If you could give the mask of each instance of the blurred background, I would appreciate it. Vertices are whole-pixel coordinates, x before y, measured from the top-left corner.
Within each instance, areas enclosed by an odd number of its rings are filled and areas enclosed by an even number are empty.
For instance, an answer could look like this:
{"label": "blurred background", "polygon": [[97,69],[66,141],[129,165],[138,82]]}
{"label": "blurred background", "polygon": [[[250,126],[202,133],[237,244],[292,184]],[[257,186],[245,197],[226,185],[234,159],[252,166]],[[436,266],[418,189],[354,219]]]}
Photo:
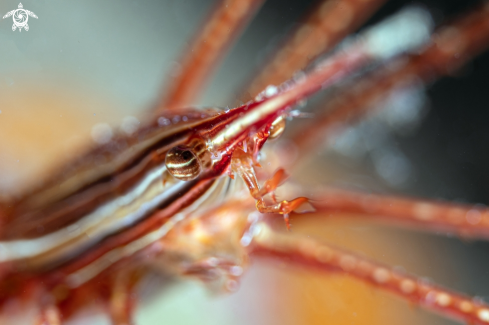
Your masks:
{"label": "blurred background", "polygon": [[[30,31],[12,32],[12,18],[0,20],[0,194],[6,198],[23,191],[56,166],[70,159],[90,143],[92,127],[103,122],[118,128],[127,116],[141,118],[165,88],[165,83],[178,68],[178,57],[213,6],[214,1],[192,0],[77,1],[38,0],[22,2],[24,8],[34,12],[40,19],[29,18]],[[328,151],[321,142],[309,162],[293,172],[291,181],[314,185],[325,184],[372,191],[484,204],[489,202],[488,104],[489,54],[477,58],[452,76],[436,82],[427,89],[419,88],[402,95],[415,108],[416,116],[405,132],[394,132],[388,124],[369,119],[332,140]],[[256,261],[244,276],[240,290],[232,295],[213,295],[197,282],[150,276],[141,286],[142,302],[136,316],[138,324],[339,324],[452,324],[447,321],[346,277],[312,273],[284,264]],[[374,224],[346,218],[320,218],[312,216],[293,217],[293,231],[352,249],[383,262],[399,267],[457,290],[489,300],[488,259],[489,246],[485,242],[461,240],[442,233],[430,234]],[[224,61],[197,106],[234,106],[245,83],[286,34],[298,25],[300,19],[314,1],[272,0],[266,2]],[[471,7],[476,1],[432,1],[415,2],[429,10],[437,24]],[[373,24],[413,1],[390,1],[367,24]],[[107,324],[104,315],[93,316],[93,311],[83,311],[71,324],[86,324],[86,317],[91,317],[91,323]],[[18,1],[5,0],[0,5],[1,16],[18,7]],[[357,138],[372,138],[367,149]]]}

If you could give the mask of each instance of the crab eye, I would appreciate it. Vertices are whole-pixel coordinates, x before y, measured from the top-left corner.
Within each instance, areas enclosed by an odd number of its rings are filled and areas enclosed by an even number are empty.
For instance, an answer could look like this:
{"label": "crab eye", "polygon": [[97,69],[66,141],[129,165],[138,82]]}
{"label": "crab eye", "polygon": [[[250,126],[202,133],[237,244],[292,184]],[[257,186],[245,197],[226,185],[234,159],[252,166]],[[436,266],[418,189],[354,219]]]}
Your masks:
{"label": "crab eye", "polygon": [[202,165],[200,160],[196,154],[191,148],[184,146],[177,146],[168,151],[166,156],[165,161],[166,166],[169,173],[176,178],[182,180],[187,181],[192,180],[198,177],[202,170]]}
{"label": "crab eye", "polygon": [[185,145],[179,145],[169,150],[165,158],[165,162],[168,172],[173,176],[178,179],[186,181],[192,180],[198,177],[203,170],[212,167],[211,153],[207,149],[205,143],[200,138],[195,138]]}
{"label": "crab eye", "polygon": [[286,126],[286,122],[284,117],[280,116],[275,120],[272,123],[269,130],[269,139],[271,140],[276,139],[281,136],[284,131]]}

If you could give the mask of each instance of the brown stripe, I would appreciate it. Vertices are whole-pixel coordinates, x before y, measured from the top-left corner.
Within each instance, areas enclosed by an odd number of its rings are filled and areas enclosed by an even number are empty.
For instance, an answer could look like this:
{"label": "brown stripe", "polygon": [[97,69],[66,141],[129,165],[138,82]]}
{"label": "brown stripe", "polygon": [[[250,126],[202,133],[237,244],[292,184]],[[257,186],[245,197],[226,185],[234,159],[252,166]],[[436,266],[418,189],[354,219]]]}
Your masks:
{"label": "brown stripe", "polygon": [[[125,192],[143,178],[145,173],[163,161],[166,153],[174,145],[186,141],[193,132],[190,126],[195,126],[195,121],[201,118],[203,113],[199,112],[198,117],[193,115],[188,118],[192,125],[176,125],[180,129],[171,134],[171,129],[177,127],[162,128],[156,123],[147,126],[131,137],[121,136],[108,144],[94,149],[72,164],[61,173],[51,178],[46,184],[47,189],[38,191],[32,195],[27,196],[15,203],[8,213],[0,234],[0,240],[7,240],[31,238],[36,238],[50,233],[72,224],[101,205]],[[110,163],[111,159],[131,150],[138,141],[147,141],[161,136],[161,131],[170,133],[154,143],[150,142],[148,146],[135,151],[127,161],[119,166],[113,166],[113,174],[101,175],[72,192],[61,193],[62,197],[50,203],[49,198],[45,200],[38,200],[48,191],[55,189],[57,185],[70,178],[83,184],[83,172],[91,168],[97,168],[97,164]],[[36,200],[41,202],[33,204]]]}
{"label": "brown stripe", "polygon": [[[205,193],[209,190],[215,181],[215,179],[206,179],[204,180],[188,182],[188,186],[185,193],[179,193],[180,196],[168,201],[171,202],[168,206],[159,209],[143,221],[125,230],[119,232],[104,239],[89,250],[81,255],[74,257],[69,261],[65,263],[55,274],[51,276],[54,282],[85,267],[111,250],[125,245],[160,227],[171,217],[183,209],[191,205]],[[34,267],[39,267],[38,263],[35,259],[31,259],[20,266],[30,269]],[[57,265],[50,265],[49,269],[53,268]]]}

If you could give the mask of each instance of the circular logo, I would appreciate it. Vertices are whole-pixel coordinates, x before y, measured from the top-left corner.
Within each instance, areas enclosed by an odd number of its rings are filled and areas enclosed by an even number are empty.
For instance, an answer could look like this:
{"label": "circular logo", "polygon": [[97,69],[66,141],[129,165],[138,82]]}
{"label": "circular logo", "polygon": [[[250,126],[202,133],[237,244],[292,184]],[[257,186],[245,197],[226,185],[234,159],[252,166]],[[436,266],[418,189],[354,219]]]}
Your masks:
{"label": "circular logo", "polygon": [[29,29],[29,25],[27,24],[29,16],[30,16],[37,19],[38,17],[31,11],[24,9],[22,3],[19,3],[18,8],[19,9],[16,9],[12,10],[3,16],[3,19],[7,18],[12,16],[13,20],[12,30],[14,31],[18,28],[19,32],[24,28],[27,32]]}
{"label": "circular logo", "polygon": [[26,25],[28,20],[28,16],[27,12],[23,9],[17,9],[14,14],[13,16],[13,20],[16,26],[18,27],[22,27]]}

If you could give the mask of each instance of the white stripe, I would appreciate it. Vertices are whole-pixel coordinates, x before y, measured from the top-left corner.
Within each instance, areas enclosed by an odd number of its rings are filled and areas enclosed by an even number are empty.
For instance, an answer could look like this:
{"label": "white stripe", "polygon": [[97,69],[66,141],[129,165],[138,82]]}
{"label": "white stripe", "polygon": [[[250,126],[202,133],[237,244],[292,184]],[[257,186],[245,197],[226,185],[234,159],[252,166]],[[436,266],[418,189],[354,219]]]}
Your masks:
{"label": "white stripe", "polygon": [[282,93],[273,98],[270,98],[261,103],[250,112],[246,113],[243,117],[237,119],[222,131],[217,134],[210,142],[212,146],[219,147],[223,146],[228,140],[233,138],[247,128],[254,124],[260,120],[265,116],[270,114],[277,110],[277,108],[282,106],[290,99],[287,93]]}
{"label": "white stripe", "polygon": [[0,242],[0,262],[31,258],[44,253],[53,253],[45,258],[51,260],[64,257],[97,242],[106,236],[133,224],[145,216],[147,212],[153,210],[163,201],[179,191],[186,183],[181,181],[168,182],[163,186],[162,176],[166,169],[164,165],[153,169],[137,184],[124,195],[116,198],[103,205],[74,224],[42,237],[32,239]]}
{"label": "white stripe", "polygon": [[[223,191],[226,187],[230,179],[222,178],[215,182],[207,191],[192,204],[179,213],[176,214],[161,227],[126,245],[113,249],[81,269],[68,276],[66,281],[70,287],[77,287],[90,280],[115,263],[126,257],[130,256],[156,242],[162,238],[182,220],[188,220],[189,217],[200,217],[206,210],[219,203],[224,199],[223,195]],[[231,190],[230,194],[234,193]],[[220,194],[215,197],[217,193]]]}

